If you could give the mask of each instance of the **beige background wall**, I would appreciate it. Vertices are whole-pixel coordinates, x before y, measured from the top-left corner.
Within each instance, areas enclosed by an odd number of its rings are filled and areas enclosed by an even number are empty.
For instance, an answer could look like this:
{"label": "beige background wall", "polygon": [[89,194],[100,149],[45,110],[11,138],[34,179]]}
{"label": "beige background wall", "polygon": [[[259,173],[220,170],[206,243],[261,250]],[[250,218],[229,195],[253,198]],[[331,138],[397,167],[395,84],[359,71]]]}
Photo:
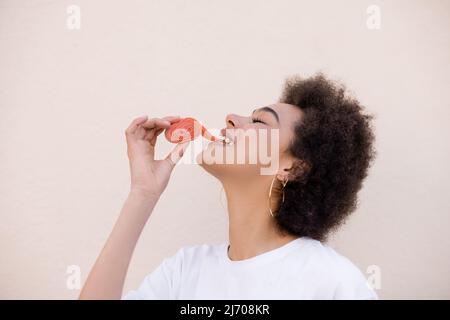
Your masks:
{"label": "beige background wall", "polygon": [[[297,73],[306,76],[320,70],[345,83],[376,117],[378,158],[360,195],[360,208],[329,244],[356,263],[364,273],[369,265],[377,265],[382,272],[380,298],[450,298],[449,175],[449,60],[450,1],[440,1],[262,1],[188,0],[182,1],[0,0],[0,298],[76,298],[79,291],[66,288],[67,265],[80,265],[83,282],[110,231],[128,191],[129,177],[124,131],[131,119],[142,114],[158,117],[173,114],[197,117],[210,127],[223,128],[226,113],[249,114],[254,107],[277,101],[285,76]],[[126,289],[137,286],[144,276],[182,245],[221,242],[227,239],[227,215],[220,202],[220,184],[197,166],[181,164],[175,169],[172,180],[157,206],[137,248],[127,281]],[[68,30],[66,8],[72,3],[81,7],[81,30]],[[381,10],[381,30],[369,30],[366,25],[368,5],[377,4]],[[162,140],[158,154],[162,156],[172,147]]]}

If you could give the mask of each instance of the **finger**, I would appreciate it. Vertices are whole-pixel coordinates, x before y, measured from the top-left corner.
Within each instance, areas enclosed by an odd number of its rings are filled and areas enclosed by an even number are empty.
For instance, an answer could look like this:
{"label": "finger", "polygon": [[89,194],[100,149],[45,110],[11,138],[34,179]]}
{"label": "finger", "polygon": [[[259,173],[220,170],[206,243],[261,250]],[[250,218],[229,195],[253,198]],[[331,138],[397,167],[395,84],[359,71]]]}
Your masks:
{"label": "finger", "polygon": [[[168,116],[161,119],[157,118],[154,118],[155,121],[149,121],[154,119],[150,119],[143,125],[146,129],[150,129],[145,135],[144,139],[149,140],[151,144],[153,147],[156,143],[156,138],[161,132],[170,127],[170,124],[174,123],[180,120],[180,116]],[[167,121],[169,122],[169,126],[168,127],[165,125]],[[153,125],[153,130],[148,127],[152,127]],[[161,124],[162,121],[165,124]],[[156,132],[154,129],[156,129],[157,128]]]}
{"label": "finger", "polygon": [[159,128],[161,129],[153,130],[149,131],[146,136],[145,139],[149,141],[152,146],[155,146],[157,138],[165,129],[163,128]]}
{"label": "finger", "polygon": [[[138,125],[138,127],[135,131],[134,136],[139,139],[143,139],[146,135],[148,131],[143,127],[141,126],[143,125]],[[153,131],[152,129],[151,131]]]}
{"label": "finger", "polygon": [[169,126],[170,128],[170,124],[174,123],[180,120],[180,116],[168,116],[161,118],[162,119],[156,118],[150,119],[144,123],[143,123],[142,127],[146,129],[146,132],[138,137],[150,141],[151,145],[155,147],[157,136],[166,129],[168,128],[167,125],[167,121],[169,122]]}
{"label": "finger", "polygon": [[184,142],[177,144],[171,152],[166,156],[166,160],[170,163],[173,168],[179,161],[183,156],[186,150],[189,145],[190,141],[185,141],[187,142]]}
{"label": "finger", "polygon": [[169,128],[171,124],[172,123],[168,120],[164,120],[159,118],[152,118],[142,123],[142,126],[147,129],[162,128]]}
{"label": "finger", "polygon": [[148,116],[146,115],[134,119],[126,130],[125,133],[128,134],[133,134],[136,130],[138,127],[138,125],[146,121]]}
{"label": "finger", "polygon": [[161,118],[164,120],[168,120],[169,122],[174,123],[180,120],[181,119],[180,116],[169,116]]}

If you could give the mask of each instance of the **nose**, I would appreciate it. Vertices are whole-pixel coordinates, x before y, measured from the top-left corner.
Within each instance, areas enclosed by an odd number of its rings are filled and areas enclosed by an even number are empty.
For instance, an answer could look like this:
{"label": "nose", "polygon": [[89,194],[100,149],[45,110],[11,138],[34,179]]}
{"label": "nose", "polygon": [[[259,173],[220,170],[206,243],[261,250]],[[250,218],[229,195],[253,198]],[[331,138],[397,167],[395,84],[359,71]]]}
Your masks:
{"label": "nose", "polygon": [[225,130],[227,129],[231,129],[235,128],[238,122],[237,117],[236,115],[232,114],[228,114],[225,119],[226,123],[226,127],[222,129],[221,130],[221,135],[224,136],[225,136]]}
{"label": "nose", "polygon": [[229,128],[235,128],[238,124],[238,116],[234,114],[229,114],[228,116],[227,114],[225,121],[226,119],[226,127]]}
{"label": "nose", "polygon": [[227,129],[231,129],[235,128],[238,123],[237,116],[233,114],[228,114],[225,119],[226,123],[226,127],[221,130],[221,135],[224,136],[225,136],[225,130]]}
{"label": "nose", "polygon": [[226,125],[227,125],[227,129],[230,128],[235,128],[239,127],[241,123],[240,122],[239,116],[233,113],[232,113],[228,115],[227,115],[225,119]]}

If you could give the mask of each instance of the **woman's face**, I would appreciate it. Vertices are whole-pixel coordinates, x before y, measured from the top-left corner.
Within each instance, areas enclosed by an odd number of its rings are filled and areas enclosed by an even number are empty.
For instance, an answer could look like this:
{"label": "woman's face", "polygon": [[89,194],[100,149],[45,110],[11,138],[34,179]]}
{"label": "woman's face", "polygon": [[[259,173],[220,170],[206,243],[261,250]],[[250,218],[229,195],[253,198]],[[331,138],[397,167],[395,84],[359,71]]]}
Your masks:
{"label": "woman's face", "polygon": [[251,179],[263,175],[273,175],[282,172],[284,168],[289,168],[292,164],[293,158],[288,151],[289,144],[293,138],[295,125],[302,118],[302,110],[296,106],[282,103],[277,103],[255,109],[251,114],[244,116],[232,114],[227,115],[225,119],[226,127],[221,130],[221,134],[226,136],[234,143],[225,145],[222,141],[211,142],[197,157],[197,162],[207,171],[220,180],[233,179]]}

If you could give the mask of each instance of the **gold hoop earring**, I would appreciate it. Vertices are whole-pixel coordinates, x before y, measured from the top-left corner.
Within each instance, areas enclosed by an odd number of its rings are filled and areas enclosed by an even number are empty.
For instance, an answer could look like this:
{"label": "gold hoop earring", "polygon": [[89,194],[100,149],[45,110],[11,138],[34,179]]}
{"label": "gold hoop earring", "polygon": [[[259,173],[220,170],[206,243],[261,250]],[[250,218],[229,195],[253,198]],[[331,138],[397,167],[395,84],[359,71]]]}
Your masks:
{"label": "gold hoop earring", "polygon": [[[275,180],[276,176],[274,176],[272,180],[269,192],[268,200],[269,204],[269,211],[271,216],[274,217],[273,211],[271,209],[271,196],[272,192],[273,184]],[[285,182],[282,182],[283,187],[282,192],[282,202],[284,203],[285,196],[284,191],[285,187],[288,182],[288,180],[287,178]]]}
{"label": "gold hoop earring", "polygon": [[282,194],[282,201],[284,204],[285,194],[284,190],[286,185],[287,185],[288,181],[288,180],[287,178],[286,180],[283,184],[282,182],[283,187]]}

